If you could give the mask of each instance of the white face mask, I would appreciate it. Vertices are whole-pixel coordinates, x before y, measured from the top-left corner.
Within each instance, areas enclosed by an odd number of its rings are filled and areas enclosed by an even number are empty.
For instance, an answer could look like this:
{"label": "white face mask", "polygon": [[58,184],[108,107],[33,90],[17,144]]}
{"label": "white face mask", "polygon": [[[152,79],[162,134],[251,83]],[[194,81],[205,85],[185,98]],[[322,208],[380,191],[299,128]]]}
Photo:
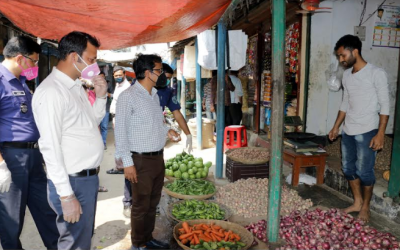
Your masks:
{"label": "white face mask", "polygon": [[88,80],[91,80],[92,78],[100,73],[100,70],[98,66],[97,62],[93,63],[94,64],[88,65],[79,55],[78,53],[78,57],[87,65],[81,72],[78,68],[74,63],[75,68],[81,73],[81,77]]}

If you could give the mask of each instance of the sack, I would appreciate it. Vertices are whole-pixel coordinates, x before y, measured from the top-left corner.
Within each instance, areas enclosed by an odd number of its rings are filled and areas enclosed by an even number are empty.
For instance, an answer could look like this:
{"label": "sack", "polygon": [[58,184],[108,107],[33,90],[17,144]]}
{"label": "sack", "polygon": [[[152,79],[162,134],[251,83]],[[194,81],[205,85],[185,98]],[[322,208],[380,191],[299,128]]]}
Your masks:
{"label": "sack", "polygon": [[329,68],[325,71],[327,83],[330,91],[336,92],[339,91],[342,85],[341,83],[343,75],[343,68],[339,66],[339,62],[337,60],[329,66]]}

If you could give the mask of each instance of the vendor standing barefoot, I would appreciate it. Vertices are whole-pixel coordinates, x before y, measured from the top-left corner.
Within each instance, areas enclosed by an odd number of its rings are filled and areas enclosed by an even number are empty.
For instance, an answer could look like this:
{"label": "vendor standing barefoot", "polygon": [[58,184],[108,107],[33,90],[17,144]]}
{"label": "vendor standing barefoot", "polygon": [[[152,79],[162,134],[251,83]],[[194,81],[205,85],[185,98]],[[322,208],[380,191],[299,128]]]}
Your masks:
{"label": "vendor standing barefoot", "polygon": [[377,151],[383,149],[385,132],[389,116],[389,93],[387,80],[387,76],[384,70],[366,62],[361,55],[362,44],[358,37],[350,35],[346,35],[340,39],[336,44],[335,51],[340,62],[348,70],[344,71],[342,83],[343,87],[343,100],[334,126],[329,133],[329,139],[332,140],[336,139],[339,133],[339,127],[344,122],[342,134],[342,167],[344,174],[350,185],[354,198],[354,204],[343,211],[347,213],[359,212],[358,218],[364,221],[369,221],[370,213],[370,202],[373,191],[373,186],[375,182],[374,168],[376,155]]}

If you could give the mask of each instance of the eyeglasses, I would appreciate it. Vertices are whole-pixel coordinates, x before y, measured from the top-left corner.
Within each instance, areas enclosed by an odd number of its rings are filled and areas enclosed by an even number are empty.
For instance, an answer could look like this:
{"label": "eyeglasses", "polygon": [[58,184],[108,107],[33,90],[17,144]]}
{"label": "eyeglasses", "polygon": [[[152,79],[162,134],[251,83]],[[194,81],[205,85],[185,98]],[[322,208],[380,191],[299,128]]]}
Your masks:
{"label": "eyeglasses", "polygon": [[159,72],[159,74],[165,73],[164,72],[162,68],[160,69],[153,69],[153,71],[155,71]]}
{"label": "eyeglasses", "polygon": [[39,60],[35,60],[27,56],[24,55],[22,56],[30,60],[36,65],[38,64]]}

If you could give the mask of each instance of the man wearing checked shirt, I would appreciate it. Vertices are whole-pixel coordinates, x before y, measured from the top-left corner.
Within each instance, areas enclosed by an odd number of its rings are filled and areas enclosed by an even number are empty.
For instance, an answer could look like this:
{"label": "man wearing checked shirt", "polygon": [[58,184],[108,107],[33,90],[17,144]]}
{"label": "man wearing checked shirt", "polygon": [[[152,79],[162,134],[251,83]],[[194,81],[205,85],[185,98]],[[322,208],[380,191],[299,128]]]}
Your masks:
{"label": "man wearing checked shirt", "polygon": [[116,159],[122,159],[124,170],[125,178],[131,182],[132,192],[131,233],[132,249],[168,249],[169,245],[158,241],[152,238],[152,234],[155,225],[156,211],[156,207],[159,202],[163,185],[165,170],[163,155],[163,151],[166,141],[166,134],[172,141],[178,141],[181,137],[174,131],[169,129],[164,123],[163,113],[157,93],[156,86],[164,86],[167,80],[163,71],[161,57],[154,55],[138,55],[137,59],[133,62],[133,68],[136,74],[137,82],[120,95],[117,103],[115,129],[116,155]]}

